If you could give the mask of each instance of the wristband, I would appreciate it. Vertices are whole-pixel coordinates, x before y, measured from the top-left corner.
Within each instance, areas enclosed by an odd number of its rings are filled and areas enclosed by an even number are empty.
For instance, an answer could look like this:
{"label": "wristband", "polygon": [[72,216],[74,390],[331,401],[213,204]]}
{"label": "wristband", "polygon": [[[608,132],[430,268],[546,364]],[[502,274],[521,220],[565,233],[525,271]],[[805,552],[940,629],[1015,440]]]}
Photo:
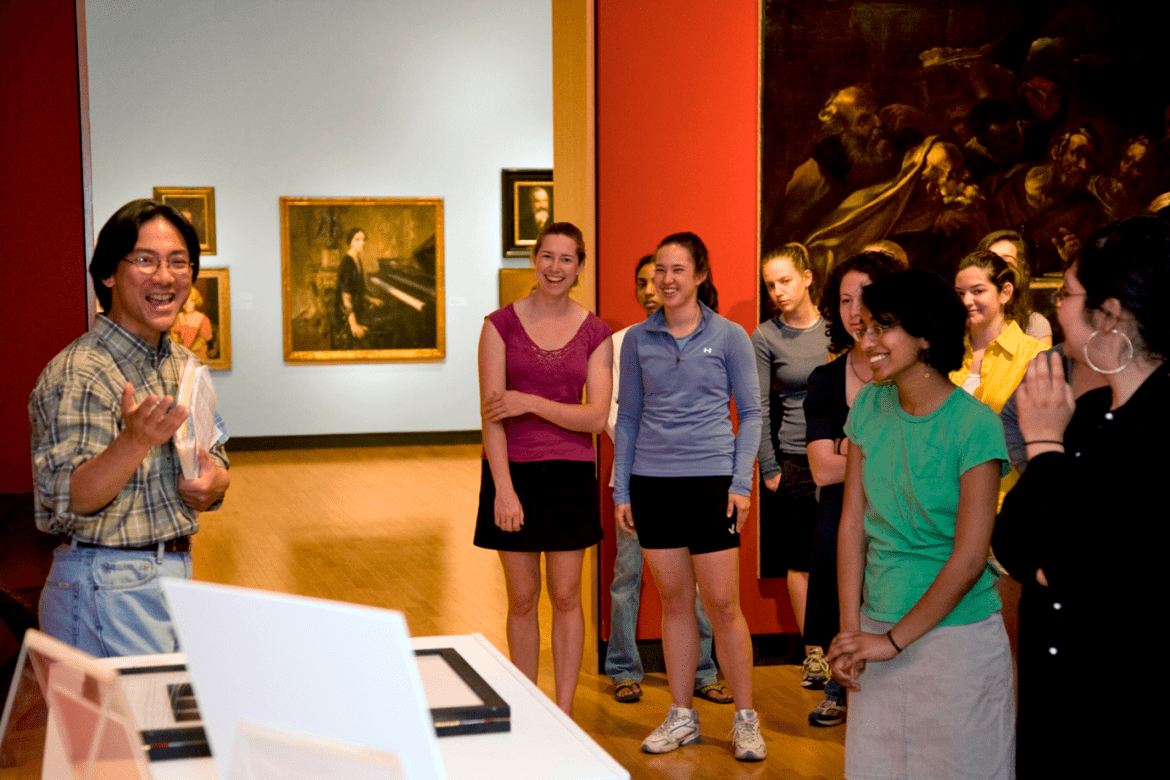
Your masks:
{"label": "wristband", "polygon": [[903,648],[899,647],[892,636],[892,628],[886,632],[886,636],[889,641],[898,653],[902,653]]}
{"label": "wristband", "polygon": [[1059,445],[1062,447],[1064,446],[1064,442],[1059,440],[1034,440],[1030,441],[1024,441],[1025,446],[1036,444],[1050,444]]}

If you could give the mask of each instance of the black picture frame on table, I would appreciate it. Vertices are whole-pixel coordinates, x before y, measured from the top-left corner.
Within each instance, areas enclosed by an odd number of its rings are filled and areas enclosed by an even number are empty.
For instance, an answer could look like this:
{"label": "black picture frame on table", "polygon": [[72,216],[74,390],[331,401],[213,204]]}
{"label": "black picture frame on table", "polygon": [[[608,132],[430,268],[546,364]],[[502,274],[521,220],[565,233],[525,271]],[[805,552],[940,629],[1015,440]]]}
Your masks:
{"label": "black picture frame on table", "polygon": [[[542,225],[555,220],[555,200],[552,169],[503,169],[501,181],[502,207],[502,235],[503,255],[509,257],[524,257],[529,255]],[[547,206],[547,218],[542,222],[537,215],[542,205]]]}
{"label": "black picture frame on table", "polygon": [[[499,695],[467,662],[454,648],[415,649],[416,658],[438,657],[445,664],[447,669],[459,678],[476,701],[454,706],[430,706],[436,733],[438,737],[469,734],[504,732],[510,731],[510,707]],[[428,689],[428,675],[425,668],[420,666],[428,701],[435,703],[438,692]],[[433,679],[430,683],[442,685],[442,679]]]}

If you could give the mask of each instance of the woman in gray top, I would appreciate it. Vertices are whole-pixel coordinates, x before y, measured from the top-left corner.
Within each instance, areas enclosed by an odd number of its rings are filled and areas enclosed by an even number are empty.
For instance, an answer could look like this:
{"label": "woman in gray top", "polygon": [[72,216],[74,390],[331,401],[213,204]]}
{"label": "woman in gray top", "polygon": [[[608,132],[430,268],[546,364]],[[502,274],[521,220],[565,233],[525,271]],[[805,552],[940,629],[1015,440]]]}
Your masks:
{"label": "woman in gray top", "polygon": [[[808,252],[800,243],[789,243],[765,257],[761,267],[762,278],[777,316],[760,324],[752,336],[759,376],[763,426],[758,456],[761,476],[761,505],[759,529],[759,577],[786,577],[793,613],[803,634],[811,544],[817,509],[815,487],[808,464],[803,403],[807,392],[808,378],[813,369],[828,362],[828,336],[812,296],[813,279]],[[830,676],[821,648],[808,646],[802,676],[802,687],[821,689]]]}

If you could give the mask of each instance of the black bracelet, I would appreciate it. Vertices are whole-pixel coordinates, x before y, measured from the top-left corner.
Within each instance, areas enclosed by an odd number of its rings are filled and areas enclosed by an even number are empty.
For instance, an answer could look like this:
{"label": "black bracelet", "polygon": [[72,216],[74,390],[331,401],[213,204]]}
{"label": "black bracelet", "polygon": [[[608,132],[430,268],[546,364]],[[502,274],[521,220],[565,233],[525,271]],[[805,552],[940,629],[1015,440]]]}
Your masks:
{"label": "black bracelet", "polygon": [[903,648],[899,647],[892,636],[892,628],[886,632],[888,640],[898,653],[902,653]]}
{"label": "black bracelet", "polygon": [[1064,446],[1064,442],[1059,440],[1034,440],[1030,441],[1024,441],[1025,446],[1036,444],[1053,444],[1057,445]]}

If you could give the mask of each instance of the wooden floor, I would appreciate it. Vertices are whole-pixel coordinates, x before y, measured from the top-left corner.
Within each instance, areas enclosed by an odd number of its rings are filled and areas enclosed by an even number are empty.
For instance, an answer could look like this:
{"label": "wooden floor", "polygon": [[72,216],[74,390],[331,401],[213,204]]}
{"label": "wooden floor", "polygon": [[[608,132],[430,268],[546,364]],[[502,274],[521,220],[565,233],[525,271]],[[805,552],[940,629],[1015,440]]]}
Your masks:
{"label": "wooden floor", "polygon": [[[412,635],[481,633],[506,655],[504,623],[506,595],[497,555],[471,545],[480,471],[478,445],[453,445],[244,452],[232,454],[232,485],[223,509],[203,516],[194,554],[196,579],[392,608],[405,613]],[[645,697],[637,704],[619,704],[612,698],[608,679],[587,662],[580,679],[573,717],[636,778],[829,778],[842,778],[844,728],[810,728],[805,717],[821,696],[800,688],[798,666],[756,667],[753,691],[770,754],[765,762],[747,765],[733,760],[728,736],[733,712],[731,706],[697,702],[705,737],[700,744],[660,757],[640,753],[641,739],[660,723],[671,703],[664,676],[651,674],[644,682]],[[540,688],[552,695],[550,612],[546,596],[541,605],[542,641]],[[39,758],[29,749],[18,750],[19,767],[0,771],[0,780],[36,778]]]}

